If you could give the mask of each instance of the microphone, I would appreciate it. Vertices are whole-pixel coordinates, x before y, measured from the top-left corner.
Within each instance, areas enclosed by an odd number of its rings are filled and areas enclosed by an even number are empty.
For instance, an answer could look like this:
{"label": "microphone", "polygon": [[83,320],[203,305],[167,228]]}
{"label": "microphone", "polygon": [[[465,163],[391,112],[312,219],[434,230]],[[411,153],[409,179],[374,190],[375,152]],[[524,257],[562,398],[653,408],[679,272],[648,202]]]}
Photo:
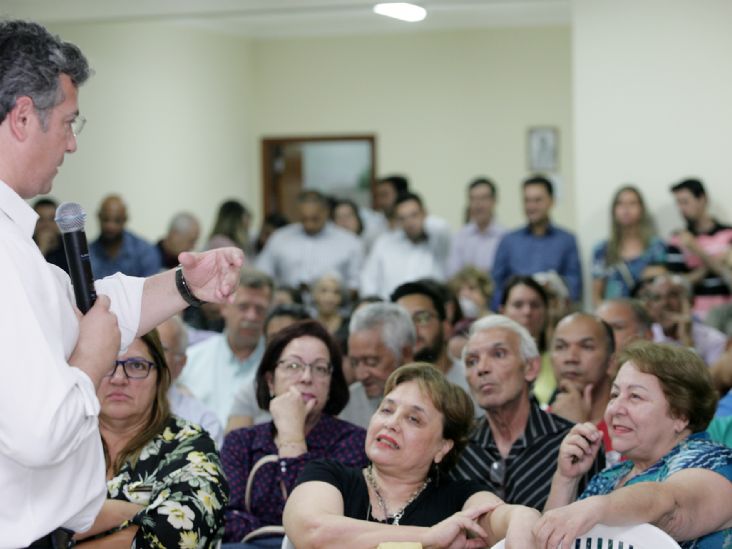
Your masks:
{"label": "microphone", "polygon": [[62,234],[62,239],[69,270],[71,280],[75,295],[77,307],[84,315],[91,308],[97,297],[95,290],[86,236],[84,230],[86,214],[79,204],[66,201],[57,207],[55,220]]}

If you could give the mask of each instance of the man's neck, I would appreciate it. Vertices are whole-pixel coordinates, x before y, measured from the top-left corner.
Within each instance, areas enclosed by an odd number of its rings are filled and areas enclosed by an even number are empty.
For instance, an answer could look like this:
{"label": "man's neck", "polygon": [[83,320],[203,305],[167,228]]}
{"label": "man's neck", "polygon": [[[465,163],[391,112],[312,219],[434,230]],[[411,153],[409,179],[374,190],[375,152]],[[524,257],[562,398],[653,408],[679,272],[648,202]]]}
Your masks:
{"label": "man's neck", "polygon": [[707,213],[704,213],[699,219],[691,224],[696,234],[703,234],[708,233],[712,231],[715,225],[714,219]]}
{"label": "man's neck", "polygon": [[534,223],[529,223],[529,230],[533,235],[538,236],[543,236],[548,232],[550,224],[550,219],[545,219]]}
{"label": "man's neck", "polygon": [[256,348],[258,342],[253,344],[239,344],[234,341],[233,342],[231,337],[227,336],[227,341],[231,351],[237,360],[243,361],[249,358]]}
{"label": "man's neck", "polygon": [[530,401],[527,393],[523,392],[519,398],[513,400],[498,408],[486,410],[486,417],[496,444],[502,457],[505,458],[509,455],[510,450],[514,443],[522,436],[526,429],[530,412]]}
{"label": "man's neck", "polygon": [[492,221],[492,216],[486,219],[474,221],[479,231],[483,232],[488,229]]}

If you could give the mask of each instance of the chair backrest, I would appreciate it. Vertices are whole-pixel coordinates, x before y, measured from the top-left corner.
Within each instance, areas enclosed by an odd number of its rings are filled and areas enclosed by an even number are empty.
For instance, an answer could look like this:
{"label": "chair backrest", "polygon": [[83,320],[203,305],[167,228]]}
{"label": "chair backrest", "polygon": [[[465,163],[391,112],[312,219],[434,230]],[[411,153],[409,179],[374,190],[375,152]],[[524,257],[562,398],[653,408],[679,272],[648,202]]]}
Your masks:
{"label": "chair backrest", "polygon": [[[586,533],[576,539],[574,544],[570,545],[568,549],[618,549],[680,549],[679,544],[662,530],[650,524],[645,523],[640,525],[618,527],[599,524]],[[494,545],[492,549],[502,549],[506,546],[503,540]]]}

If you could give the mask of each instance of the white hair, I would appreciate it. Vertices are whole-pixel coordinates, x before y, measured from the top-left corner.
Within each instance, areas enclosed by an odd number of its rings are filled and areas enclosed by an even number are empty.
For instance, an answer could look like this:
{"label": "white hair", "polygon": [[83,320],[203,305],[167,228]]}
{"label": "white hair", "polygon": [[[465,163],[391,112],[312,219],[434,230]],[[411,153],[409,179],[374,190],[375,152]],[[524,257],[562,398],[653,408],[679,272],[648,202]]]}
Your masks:
{"label": "white hair", "polygon": [[[481,318],[475,321],[472,325],[469,332],[469,340],[478,333],[494,329],[505,329],[513,332],[518,335],[520,342],[520,353],[522,360],[527,361],[536,358],[540,356],[536,342],[530,334],[527,329],[515,321],[503,315],[493,314]],[[463,358],[464,360],[468,345],[463,348]]]}
{"label": "white hair", "polygon": [[401,361],[404,348],[413,348],[416,341],[416,333],[412,319],[406,311],[401,306],[391,303],[383,303],[379,302],[365,305],[361,307],[352,315],[349,327],[349,334],[379,328],[382,342],[392,354],[397,361]]}

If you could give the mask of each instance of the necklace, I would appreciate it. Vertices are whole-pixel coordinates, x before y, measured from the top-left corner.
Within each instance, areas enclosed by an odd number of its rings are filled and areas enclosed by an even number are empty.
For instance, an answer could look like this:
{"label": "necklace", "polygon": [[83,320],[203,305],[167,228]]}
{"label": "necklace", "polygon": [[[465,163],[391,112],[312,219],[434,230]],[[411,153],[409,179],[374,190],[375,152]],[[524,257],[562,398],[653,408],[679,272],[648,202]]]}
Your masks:
{"label": "necklace", "polygon": [[403,516],[406,508],[425,490],[431,479],[430,478],[426,478],[420,487],[414,492],[403,506],[397,511],[390,515],[387,508],[385,501],[380,491],[373,472],[373,465],[370,463],[365,472],[365,476],[368,483],[374,491],[381,509],[386,520],[392,519],[394,525],[399,525],[399,522]]}

